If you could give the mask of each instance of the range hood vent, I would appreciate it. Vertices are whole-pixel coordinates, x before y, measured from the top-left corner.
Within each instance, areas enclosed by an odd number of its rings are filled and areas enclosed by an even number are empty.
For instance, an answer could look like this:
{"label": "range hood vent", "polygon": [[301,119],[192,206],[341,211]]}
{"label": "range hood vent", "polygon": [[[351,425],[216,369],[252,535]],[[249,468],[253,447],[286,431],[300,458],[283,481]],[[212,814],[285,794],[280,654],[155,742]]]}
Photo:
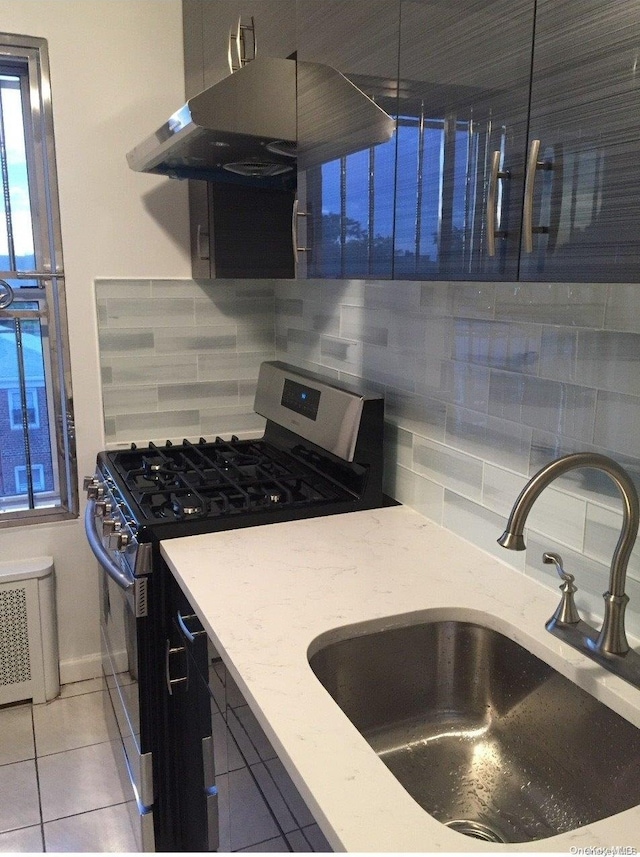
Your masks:
{"label": "range hood vent", "polygon": [[[153,134],[128,153],[127,160],[132,170],[161,174],[171,177],[258,184],[264,187],[295,188],[296,168],[306,169],[389,140],[395,129],[395,121],[338,71],[326,65],[279,58],[258,57],[223,80],[193,97]],[[296,91],[301,111],[297,114]]]}

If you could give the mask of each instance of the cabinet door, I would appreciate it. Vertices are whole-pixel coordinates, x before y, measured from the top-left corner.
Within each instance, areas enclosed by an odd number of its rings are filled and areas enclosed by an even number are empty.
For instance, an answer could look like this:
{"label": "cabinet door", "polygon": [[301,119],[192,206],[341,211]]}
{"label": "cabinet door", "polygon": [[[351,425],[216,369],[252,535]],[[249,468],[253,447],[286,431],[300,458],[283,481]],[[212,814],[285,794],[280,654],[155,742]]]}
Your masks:
{"label": "cabinet door", "polygon": [[252,17],[255,28],[256,55],[279,57],[286,57],[295,52],[296,25],[295,20],[295,0],[202,0],[203,57],[204,65],[203,74],[204,86],[211,86],[231,73],[228,58],[229,38],[230,32],[237,33],[239,19],[244,25],[250,25]]}
{"label": "cabinet door", "polygon": [[638,66],[640,43],[640,18],[636,1],[630,0],[539,0],[537,7],[530,126],[530,147],[539,141],[539,151],[529,148],[532,163],[524,209],[532,216],[524,221],[531,227],[523,235],[520,276],[526,280],[592,281],[639,281],[640,223],[640,121],[640,70]]}
{"label": "cabinet door", "polygon": [[[299,275],[312,277],[362,277],[391,278],[393,262],[393,203],[395,191],[395,135],[391,140],[315,166],[299,177],[300,213],[298,238],[300,267]],[[395,114],[399,26],[399,1],[394,0],[297,0],[297,60],[326,64],[338,70],[389,114]],[[302,87],[299,68],[298,109],[298,143],[303,148],[314,139],[317,113],[313,88]],[[338,137],[345,131],[336,120],[334,134]],[[330,111],[332,102],[328,98],[322,106]]]}
{"label": "cabinet door", "polygon": [[517,274],[534,14],[533,0],[402,0],[399,75],[398,161],[395,219],[394,277],[414,279],[513,279]]}

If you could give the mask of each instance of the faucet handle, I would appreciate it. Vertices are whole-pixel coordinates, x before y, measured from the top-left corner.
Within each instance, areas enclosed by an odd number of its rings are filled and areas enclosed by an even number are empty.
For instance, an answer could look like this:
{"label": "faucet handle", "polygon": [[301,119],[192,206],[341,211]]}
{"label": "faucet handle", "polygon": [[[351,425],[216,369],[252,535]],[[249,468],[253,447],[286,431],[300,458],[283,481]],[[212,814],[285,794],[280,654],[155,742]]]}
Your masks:
{"label": "faucet handle", "polygon": [[554,552],[544,552],[542,556],[543,562],[546,564],[555,564],[558,575],[565,582],[571,584],[576,578],[572,575],[564,571],[562,557],[558,554]]}
{"label": "faucet handle", "polygon": [[581,620],[575,604],[574,595],[577,589],[574,583],[575,577],[571,574],[564,571],[563,564],[563,560],[559,554],[552,552],[544,552],[542,559],[545,564],[555,564],[556,570],[559,576],[563,582],[559,588],[562,594],[561,601],[553,615],[547,624],[548,629],[550,624],[558,624],[569,625],[576,624]]}

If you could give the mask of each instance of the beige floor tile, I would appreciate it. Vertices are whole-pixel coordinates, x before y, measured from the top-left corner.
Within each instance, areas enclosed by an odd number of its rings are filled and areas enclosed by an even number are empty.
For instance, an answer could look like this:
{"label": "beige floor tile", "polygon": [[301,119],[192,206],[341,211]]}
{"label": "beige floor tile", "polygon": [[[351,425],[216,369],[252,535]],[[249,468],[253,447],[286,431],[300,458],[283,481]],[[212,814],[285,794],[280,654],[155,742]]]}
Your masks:
{"label": "beige floor tile", "polygon": [[114,747],[109,743],[102,743],[41,757],[38,762],[43,821],[48,821],[121,803],[130,797],[125,793],[118,774],[114,753],[122,750],[120,745]]}
{"label": "beige floor tile", "polygon": [[115,720],[107,691],[100,691],[81,695],[56,699],[46,704],[34,706],[33,711],[37,757],[109,741],[113,736],[115,728]]}
{"label": "beige floor tile", "polygon": [[26,705],[12,706],[0,709],[0,735],[2,739],[0,743],[0,765],[31,759],[35,756],[33,736],[33,728],[31,710],[31,703]]}
{"label": "beige floor tile", "polygon": [[125,805],[121,804],[49,822],[44,824],[44,833],[47,852],[133,852],[137,850],[129,813]]}
{"label": "beige floor tile", "polygon": [[101,691],[106,689],[105,681],[103,677],[75,682],[63,685],[61,689],[59,698],[67,698],[97,691]]}
{"label": "beige floor tile", "polygon": [[40,816],[38,798],[38,787],[35,764],[33,760],[0,766],[0,832],[6,832],[15,829],[40,823]]}
{"label": "beige floor tile", "polygon": [[6,833],[0,834],[0,853],[39,853],[43,852],[43,848],[42,833],[40,825],[37,825]]}

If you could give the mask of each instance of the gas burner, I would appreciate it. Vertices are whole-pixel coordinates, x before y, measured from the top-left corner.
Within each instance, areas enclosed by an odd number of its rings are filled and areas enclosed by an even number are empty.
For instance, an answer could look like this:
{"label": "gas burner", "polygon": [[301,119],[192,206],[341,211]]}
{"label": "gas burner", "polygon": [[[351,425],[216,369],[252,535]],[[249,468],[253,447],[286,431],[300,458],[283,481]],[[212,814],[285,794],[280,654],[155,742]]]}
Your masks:
{"label": "gas burner", "polygon": [[203,502],[196,494],[190,493],[180,495],[172,494],[170,498],[171,507],[177,518],[181,519],[186,518],[200,517],[206,514],[206,507]]}
{"label": "gas burner", "polygon": [[144,455],[142,458],[142,465],[141,469],[144,476],[149,480],[159,481],[167,477],[173,477],[179,468],[172,462],[159,456],[152,456]]}

